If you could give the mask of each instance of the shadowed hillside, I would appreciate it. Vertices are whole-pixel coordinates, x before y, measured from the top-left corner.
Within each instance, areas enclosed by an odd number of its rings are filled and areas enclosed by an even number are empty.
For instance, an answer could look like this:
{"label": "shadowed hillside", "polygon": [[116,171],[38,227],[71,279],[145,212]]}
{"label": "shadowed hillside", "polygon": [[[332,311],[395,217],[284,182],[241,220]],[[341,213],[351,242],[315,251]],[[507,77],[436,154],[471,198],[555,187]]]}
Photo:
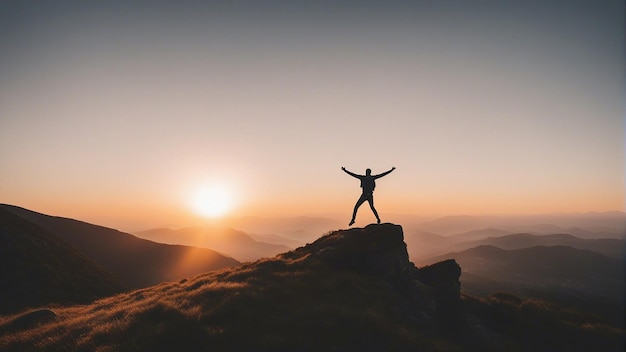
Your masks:
{"label": "shadowed hillside", "polygon": [[15,312],[28,307],[33,307],[51,303],[86,303],[124,290],[123,285],[110,274],[82,255],[78,251],[50,232],[0,207],[0,288],[0,314]]}
{"label": "shadowed hillside", "polygon": [[426,263],[432,261],[432,258],[453,252],[458,252],[483,245],[489,245],[508,250],[519,249],[541,246],[568,246],[573,248],[590,250],[616,259],[623,258],[626,253],[626,240],[613,238],[582,238],[566,233],[545,234],[513,233],[505,230],[493,229],[484,229],[471,231],[449,236],[444,236],[427,232],[414,232],[407,235],[406,240],[411,259],[417,263]]}
{"label": "shadowed hillside", "polygon": [[83,255],[107,270],[127,286],[134,288],[146,287],[165,281],[177,280],[184,277],[239,264],[235,259],[220,254],[212,250],[193,247],[161,244],[138,238],[132,235],[108,228],[90,224],[76,220],[45,215],[21,208],[8,205],[0,205],[0,209],[10,212],[42,228],[60,238],[75,248]]}
{"label": "shadowed hillside", "polygon": [[527,248],[539,246],[566,246],[574,248],[594,251],[617,259],[623,258],[626,251],[626,241],[618,239],[582,239],[569,234],[536,235],[523,233],[521,234],[513,234],[497,237],[491,237],[473,242],[465,243],[462,245],[466,248],[476,247],[482,245],[491,245],[502,249],[511,250]]}
{"label": "shadowed hillside", "polygon": [[[460,268],[452,259],[419,269],[409,262],[401,226],[383,224],[333,232],[304,247],[271,258],[107,298],[89,305],[32,312],[0,319],[0,350],[14,351],[35,350],[195,351],[200,350],[239,351],[539,351],[557,350],[586,351],[589,346],[603,346],[605,351],[620,351],[624,335],[618,329],[595,323],[590,318],[573,313],[568,315],[540,302],[529,302],[513,296],[499,295],[499,300],[479,300],[461,296],[459,282]],[[27,330],[15,323],[32,316],[43,316],[39,326]]]}
{"label": "shadowed hillside", "polygon": [[571,306],[601,315],[604,319],[620,326],[625,325],[623,316],[625,287],[624,276],[624,258],[613,258],[588,250],[583,250],[565,246],[539,246],[514,250],[506,250],[492,246],[483,245],[460,252],[439,256],[431,259],[438,260],[455,259],[463,269],[462,281],[465,292],[475,295],[488,295],[492,292],[506,290],[528,297],[542,298],[565,306]]}
{"label": "shadowed hillside", "polygon": [[483,245],[461,252],[436,257],[432,260],[455,259],[463,268],[464,272],[470,273],[505,282],[514,282],[521,285],[552,286],[580,290],[603,297],[624,297],[618,293],[623,291],[624,259],[615,259],[587,250],[582,250],[564,246],[539,246],[514,250],[505,250],[492,246]]}

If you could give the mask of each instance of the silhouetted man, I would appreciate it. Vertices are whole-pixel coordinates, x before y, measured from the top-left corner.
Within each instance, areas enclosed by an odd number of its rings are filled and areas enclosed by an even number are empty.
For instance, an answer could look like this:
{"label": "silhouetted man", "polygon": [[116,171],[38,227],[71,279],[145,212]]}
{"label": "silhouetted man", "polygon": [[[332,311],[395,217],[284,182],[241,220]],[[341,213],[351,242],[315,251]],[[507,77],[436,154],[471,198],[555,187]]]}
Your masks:
{"label": "silhouetted man", "polygon": [[361,183],[360,187],[362,188],[362,194],[356,203],[354,208],[352,218],[349,226],[354,224],[358,208],[367,200],[375,216],[379,225],[381,221],[377,212],[374,206],[373,197],[373,192],[375,188],[375,180],[388,174],[395,170],[395,167],[393,167],[389,170],[385,172],[378,175],[371,175],[371,169],[366,169],[366,175],[358,175],[351,172],[342,167],[341,169],[348,174],[356,178],[360,179]]}

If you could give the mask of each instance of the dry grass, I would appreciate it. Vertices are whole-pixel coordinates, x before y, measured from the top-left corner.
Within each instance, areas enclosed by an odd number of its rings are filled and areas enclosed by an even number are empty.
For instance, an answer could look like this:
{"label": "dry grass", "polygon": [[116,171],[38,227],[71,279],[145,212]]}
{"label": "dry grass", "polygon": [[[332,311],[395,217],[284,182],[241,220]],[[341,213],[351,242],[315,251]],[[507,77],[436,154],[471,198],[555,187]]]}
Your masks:
{"label": "dry grass", "polygon": [[436,338],[427,338],[409,328],[399,318],[401,311],[395,305],[400,300],[386,282],[346,271],[336,272],[317,267],[315,271],[303,264],[302,258],[289,259],[274,258],[197,276],[177,282],[171,282],[102,299],[88,305],[54,309],[57,319],[26,331],[7,331],[8,322],[17,315],[0,320],[0,350],[15,351],[55,351],[70,350],[75,351],[194,350],[205,348],[224,350],[305,350],[310,346],[391,346],[427,346],[432,350],[444,345],[448,350],[452,345]]}
{"label": "dry grass", "polygon": [[[224,274],[219,272],[198,276],[180,283],[165,283],[152,287],[134,291],[99,300],[89,305],[53,309],[57,316],[54,321],[30,330],[14,332],[6,331],[9,324],[18,314],[4,318],[0,323],[0,332],[4,332],[0,345],[1,350],[50,350],[67,349],[90,350],[111,348],[119,349],[124,340],[132,337],[132,330],[144,330],[139,325],[153,325],[154,332],[165,329],[174,322],[185,323],[199,322],[207,307],[219,304],[220,297],[225,297],[245,288],[246,283],[215,280],[215,276]],[[132,344],[132,340],[125,342]]]}
{"label": "dry grass", "polygon": [[466,306],[470,312],[480,317],[482,321],[487,323],[489,328],[513,341],[524,350],[543,351],[561,350],[566,351],[623,351],[626,330],[599,321],[597,316],[572,308],[565,308],[552,303],[536,299],[524,299],[508,292],[497,292],[489,297],[478,299],[466,296],[465,300]]}

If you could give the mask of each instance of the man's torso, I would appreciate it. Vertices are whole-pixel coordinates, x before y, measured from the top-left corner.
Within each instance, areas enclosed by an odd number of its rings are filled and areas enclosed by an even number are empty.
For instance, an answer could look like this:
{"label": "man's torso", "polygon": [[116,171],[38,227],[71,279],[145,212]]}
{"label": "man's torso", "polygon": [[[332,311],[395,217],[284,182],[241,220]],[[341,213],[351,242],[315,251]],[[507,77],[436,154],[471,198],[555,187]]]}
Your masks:
{"label": "man's torso", "polygon": [[369,194],[373,193],[373,192],[375,188],[375,180],[373,177],[369,176],[364,176],[360,178],[361,182],[361,187],[363,191],[363,193],[369,193]]}

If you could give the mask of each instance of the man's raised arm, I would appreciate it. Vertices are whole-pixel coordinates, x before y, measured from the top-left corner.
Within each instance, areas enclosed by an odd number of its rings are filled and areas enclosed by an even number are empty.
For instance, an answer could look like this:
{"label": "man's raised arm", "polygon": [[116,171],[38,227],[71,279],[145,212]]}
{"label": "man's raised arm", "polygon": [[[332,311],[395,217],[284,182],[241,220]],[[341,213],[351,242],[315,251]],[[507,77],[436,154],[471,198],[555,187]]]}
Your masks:
{"label": "man's raised arm", "polygon": [[344,167],[341,168],[341,169],[348,174],[356,178],[359,178],[359,175],[353,173],[349,171]]}
{"label": "man's raised arm", "polygon": [[397,168],[393,167],[391,169],[378,175],[375,175],[374,178],[379,178],[385,176],[390,173],[396,169]]}

